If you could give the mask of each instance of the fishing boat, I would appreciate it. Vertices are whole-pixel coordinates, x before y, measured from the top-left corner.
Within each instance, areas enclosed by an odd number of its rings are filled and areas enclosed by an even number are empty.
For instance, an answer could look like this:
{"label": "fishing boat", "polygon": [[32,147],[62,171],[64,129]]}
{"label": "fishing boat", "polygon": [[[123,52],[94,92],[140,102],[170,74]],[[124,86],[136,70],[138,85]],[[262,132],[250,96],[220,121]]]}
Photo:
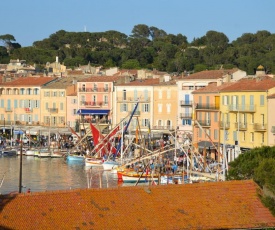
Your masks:
{"label": "fishing boat", "polygon": [[98,167],[102,167],[103,165],[103,159],[99,157],[100,158],[91,157],[87,157],[89,158],[85,158],[85,166]]}
{"label": "fishing boat", "polygon": [[37,155],[38,157],[38,150],[36,149],[28,149],[27,151],[26,149],[25,155],[28,156],[33,156]]}
{"label": "fishing boat", "polygon": [[10,157],[13,156],[17,156],[17,150],[15,149],[2,149],[1,152],[2,156]]}
{"label": "fishing boat", "polygon": [[51,152],[51,158],[60,158],[64,157],[64,156],[67,152],[68,151],[63,151],[59,149],[52,149]]}
{"label": "fishing boat", "polygon": [[38,153],[38,157],[43,158],[47,158],[51,157],[51,151],[47,148],[41,148]]}
{"label": "fishing boat", "polygon": [[141,183],[150,182],[155,181],[153,182],[158,182],[158,178],[159,179],[157,174],[144,173],[132,171],[128,171],[130,172],[123,172],[121,173],[122,179],[124,183]]}
{"label": "fishing boat", "polygon": [[84,162],[85,160],[85,156],[80,154],[70,154],[66,156],[66,160],[68,161],[77,162]]}
{"label": "fishing boat", "polygon": [[108,171],[120,166],[121,164],[120,162],[112,160],[108,160],[104,161],[102,165],[104,170],[108,170]]}

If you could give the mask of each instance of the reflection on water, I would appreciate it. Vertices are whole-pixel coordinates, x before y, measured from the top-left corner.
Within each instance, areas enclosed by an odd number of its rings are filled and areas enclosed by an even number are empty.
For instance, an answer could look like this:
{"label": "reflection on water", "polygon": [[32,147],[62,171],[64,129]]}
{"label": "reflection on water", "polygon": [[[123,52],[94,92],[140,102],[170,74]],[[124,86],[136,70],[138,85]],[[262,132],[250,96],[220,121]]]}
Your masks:
{"label": "reflection on water", "polygon": [[[67,162],[62,158],[39,158],[31,156],[23,156],[22,163],[22,180],[23,192],[30,188],[32,192],[55,190],[64,190],[80,188],[98,188],[117,187],[118,185],[116,175],[98,168],[85,167],[84,163],[72,162]],[[4,180],[0,192],[2,194],[6,194],[12,192],[18,191],[19,185],[20,157],[0,157],[0,183],[3,176],[5,174]]]}

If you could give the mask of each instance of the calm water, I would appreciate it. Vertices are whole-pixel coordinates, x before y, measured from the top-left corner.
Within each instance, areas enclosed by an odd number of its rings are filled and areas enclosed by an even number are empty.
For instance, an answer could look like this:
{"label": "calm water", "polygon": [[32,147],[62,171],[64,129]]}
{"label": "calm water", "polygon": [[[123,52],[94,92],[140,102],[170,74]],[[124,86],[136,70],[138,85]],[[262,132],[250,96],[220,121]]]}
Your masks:
{"label": "calm water", "polygon": [[[65,190],[79,188],[98,188],[117,187],[118,185],[116,175],[109,172],[94,168],[88,167],[83,163],[71,163],[66,161],[62,158],[39,158],[32,156],[23,156],[22,161],[22,192],[26,192],[29,187],[32,192],[56,190]],[[1,189],[0,187],[0,194],[6,194],[12,192],[19,191],[19,182],[20,160],[20,156],[15,157],[0,157],[0,186],[4,173],[5,175]]]}

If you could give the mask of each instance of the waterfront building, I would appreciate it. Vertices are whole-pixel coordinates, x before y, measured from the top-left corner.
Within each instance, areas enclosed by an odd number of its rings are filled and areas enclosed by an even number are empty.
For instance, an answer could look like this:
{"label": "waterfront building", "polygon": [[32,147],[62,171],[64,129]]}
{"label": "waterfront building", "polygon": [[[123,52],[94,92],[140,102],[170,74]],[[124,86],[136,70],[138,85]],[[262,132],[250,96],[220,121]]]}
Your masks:
{"label": "waterfront building", "polygon": [[78,120],[79,124],[83,124],[82,129],[84,127],[90,129],[90,122],[91,122],[100,126],[100,131],[103,133],[108,133],[111,124],[113,125],[117,124],[112,121],[112,116],[114,112],[113,105],[117,103],[113,98],[114,85],[124,82],[130,77],[120,76],[92,76],[82,80],[77,81],[77,90],[78,108],[77,113],[79,116]]}
{"label": "waterfront building", "polygon": [[67,116],[67,125],[72,128],[76,131],[78,132],[80,130],[75,130],[77,123],[78,122],[76,122],[79,117],[79,115],[77,113],[78,109],[78,105],[77,92],[75,91],[74,93],[67,95],[66,99],[66,103],[67,107],[66,106],[67,112],[66,110]]}
{"label": "waterfront building", "polygon": [[270,146],[274,146],[275,144],[275,118],[274,114],[275,102],[275,94],[270,94],[272,95],[267,96],[267,137],[268,135],[267,144]]}
{"label": "waterfront building", "polygon": [[225,125],[226,129],[228,124],[224,124],[220,120],[220,96],[219,91],[235,83],[231,82],[227,82],[225,83],[219,82],[217,83],[211,83],[207,86],[203,88],[196,90],[192,92],[194,101],[195,102],[194,109],[193,126],[194,124],[193,133],[193,145],[199,149],[200,151],[207,150],[208,154],[216,161],[218,156],[217,154],[219,150],[220,145],[219,144],[222,139],[220,135],[220,129],[223,129]]}
{"label": "waterfront building", "polygon": [[1,87],[0,91],[1,95],[1,100],[0,113],[2,125],[4,121],[5,125],[39,125],[42,112],[41,104],[41,93],[42,87],[51,82],[56,81],[56,78],[48,77],[33,76],[31,77],[20,77],[15,80],[11,82],[7,82],[1,83]]}
{"label": "waterfront building", "polygon": [[267,76],[256,76],[249,78],[245,78],[232,85],[220,90],[221,104],[220,102],[221,117],[221,121],[227,123],[225,130],[221,129],[221,136],[226,136],[226,142],[227,146],[235,155],[236,158],[240,152],[257,147],[268,145],[268,132],[267,128],[268,118],[268,101],[267,97],[275,93],[275,79]]}
{"label": "waterfront building", "polygon": [[[40,120],[42,125],[46,126],[55,127],[67,127],[67,95],[70,95],[76,92],[77,86],[76,88],[77,80],[73,77],[63,77],[57,79],[55,81],[45,85],[41,89],[41,115]],[[81,79],[79,76],[78,80],[85,78],[84,75]]]}
{"label": "waterfront building", "polygon": [[232,69],[228,70],[222,69],[219,70],[207,70],[192,74],[188,76],[185,76],[177,80],[178,92],[178,99],[179,103],[178,106],[179,128],[179,132],[185,136],[189,134],[193,135],[192,116],[193,112],[193,107],[194,103],[192,91],[202,88],[206,86],[210,83],[219,82],[234,82],[246,76],[246,72],[238,69]]}

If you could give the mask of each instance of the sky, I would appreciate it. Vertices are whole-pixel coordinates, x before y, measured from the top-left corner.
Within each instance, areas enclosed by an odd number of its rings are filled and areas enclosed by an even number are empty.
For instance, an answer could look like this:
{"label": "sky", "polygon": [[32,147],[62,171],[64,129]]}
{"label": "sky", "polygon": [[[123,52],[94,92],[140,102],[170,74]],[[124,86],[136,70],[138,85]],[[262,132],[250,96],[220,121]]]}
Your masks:
{"label": "sky", "polygon": [[176,35],[181,34],[187,37],[188,42],[192,42],[194,38],[199,38],[205,35],[210,30],[223,33],[227,36],[230,43],[245,33],[257,33],[257,31],[266,30],[273,34],[275,30],[274,16],[275,0],[97,0],[14,0],[12,1],[1,1],[0,26],[0,35],[11,34],[22,47],[32,46],[33,42],[42,40],[46,38],[60,30],[64,30],[70,32],[104,32],[110,30],[118,31],[130,36],[135,25],[142,24],[149,26],[153,26],[163,30],[167,33]]}

